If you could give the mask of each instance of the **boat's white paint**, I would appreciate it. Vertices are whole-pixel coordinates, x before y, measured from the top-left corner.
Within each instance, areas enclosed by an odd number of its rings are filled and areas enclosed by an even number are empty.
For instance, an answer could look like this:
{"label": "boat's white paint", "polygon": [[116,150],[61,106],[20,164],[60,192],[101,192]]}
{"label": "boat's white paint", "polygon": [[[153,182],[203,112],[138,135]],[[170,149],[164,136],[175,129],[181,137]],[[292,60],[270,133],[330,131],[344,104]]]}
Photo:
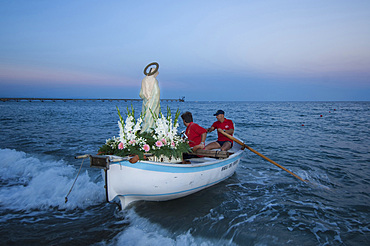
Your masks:
{"label": "boat's white paint", "polygon": [[108,200],[111,201],[118,195],[123,209],[131,202],[140,200],[151,201],[164,201],[178,198],[189,195],[218,183],[230,177],[235,171],[238,165],[243,151],[237,143],[234,143],[233,150],[234,154],[226,159],[202,158],[191,159],[192,164],[177,164],[142,161],[132,164],[127,161],[123,161],[114,163],[110,163],[107,173],[107,178]]}

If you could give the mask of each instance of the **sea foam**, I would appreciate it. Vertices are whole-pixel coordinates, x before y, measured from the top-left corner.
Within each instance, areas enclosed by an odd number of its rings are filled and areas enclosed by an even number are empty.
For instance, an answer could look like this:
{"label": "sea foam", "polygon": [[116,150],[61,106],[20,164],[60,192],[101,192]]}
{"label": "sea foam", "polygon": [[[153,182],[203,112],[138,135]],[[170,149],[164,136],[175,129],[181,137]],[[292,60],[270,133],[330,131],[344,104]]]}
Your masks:
{"label": "sea foam", "polygon": [[200,246],[223,245],[236,245],[231,240],[207,238],[196,236],[192,234],[192,229],[190,229],[181,233],[174,233],[155,223],[150,222],[148,219],[141,217],[135,213],[134,208],[120,212],[122,217],[123,215],[126,220],[130,221],[130,226],[125,230],[120,233],[110,242],[101,242],[100,245],[107,245],[111,246],[115,245],[138,246],[161,246],[165,245],[182,246]]}
{"label": "sea foam", "polygon": [[43,158],[37,157],[18,151],[7,149],[0,149],[0,166],[2,170],[0,194],[0,203],[1,209],[8,209],[17,211],[26,210],[47,210],[53,208],[68,210],[78,208],[85,208],[89,206],[98,204],[104,201],[104,190],[102,181],[98,183],[94,182],[86,170],[80,174],[68,199],[68,203],[65,203],[65,197],[71,187],[78,172],[78,169],[62,160],[52,160],[47,157]]}

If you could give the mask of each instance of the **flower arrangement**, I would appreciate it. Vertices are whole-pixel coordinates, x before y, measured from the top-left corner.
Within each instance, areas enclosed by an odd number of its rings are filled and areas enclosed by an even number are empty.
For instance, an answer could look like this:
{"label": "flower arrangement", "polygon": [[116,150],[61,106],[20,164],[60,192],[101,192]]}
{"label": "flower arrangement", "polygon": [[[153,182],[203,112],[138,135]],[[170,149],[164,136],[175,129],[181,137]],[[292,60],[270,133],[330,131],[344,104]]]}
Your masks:
{"label": "flower arrangement", "polygon": [[143,114],[137,119],[135,119],[134,110],[131,105],[131,112],[127,106],[127,118],[124,120],[118,107],[117,108],[119,119],[118,123],[119,129],[119,137],[114,137],[106,140],[106,142],[99,150],[99,154],[105,154],[121,156],[138,155],[140,159],[144,159],[144,153],[150,153],[159,158],[161,156],[165,156],[169,158],[181,158],[183,153],[191,152],[187,141],[181,138],[177,133],[178,123],[178,119],[180,115],[180,111],[178,109],[175,115],[174,121],[172,121],[171,109],[167,106],[167,118],[160,111],[159,116],[152,113],[155,123],[155,127],[152,132],[140,132],[143,119]]}

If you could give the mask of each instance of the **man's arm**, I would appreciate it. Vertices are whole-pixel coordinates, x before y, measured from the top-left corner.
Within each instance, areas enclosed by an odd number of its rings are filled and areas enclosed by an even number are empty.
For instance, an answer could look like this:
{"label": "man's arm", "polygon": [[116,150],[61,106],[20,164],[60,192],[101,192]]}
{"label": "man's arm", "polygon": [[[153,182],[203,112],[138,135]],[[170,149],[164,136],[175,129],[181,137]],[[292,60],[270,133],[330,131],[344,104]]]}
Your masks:
{"label": "man's arm", "polygon": [[208,133],[214,131],[215,129],[212,125],[211,127],[207,129],[207,131]]}
{"label": "man's arm", "polygon": [[204,144],[206,139],[207,133],[208,132],[206,132],[202,134],[201,137],[201,145],[203,142],[203,146]]}
{"label": "man's arm", "polygon": [[202,134],[201,135],[201,142],[200,144],[193,147],[193,151],[196,151],[198,149],[203,149],[205,146],[205,142],[207,134],[207,132],[206,132]]}
{"label": "man's arm", "polygon": [[220,128],[218,128],[217,131],[220,132],[222,131],[227,133],[231,135],[233,135],[234,131],[234,129],[224,130]]}

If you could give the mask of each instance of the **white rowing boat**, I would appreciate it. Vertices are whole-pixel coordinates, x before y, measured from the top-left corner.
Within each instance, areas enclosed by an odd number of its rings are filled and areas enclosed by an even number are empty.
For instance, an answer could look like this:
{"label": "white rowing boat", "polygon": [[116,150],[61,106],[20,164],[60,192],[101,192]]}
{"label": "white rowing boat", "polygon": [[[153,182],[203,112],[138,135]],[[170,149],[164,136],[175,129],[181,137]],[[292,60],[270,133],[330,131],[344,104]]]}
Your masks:
{"label": "white rowing boat", "polygon": [[127,158],[123,158],[114,156],[90,156],[91,166],[96,167],[104,168],[104,175],[107,201],[112,202],[117,196],[120,200],[122,209],[134,201],[163,201],[170,200],[186,196],[199,191],[216,184],[228,178],[233,175],[240,161],[243,151],[242,146],[235,142],[233,148],[227,152],[230,154],[227,158],[214,158],[206,157],[189,159],[190,164],[172,163],[148,161],[139,161],[133,164],[129,162]]}

